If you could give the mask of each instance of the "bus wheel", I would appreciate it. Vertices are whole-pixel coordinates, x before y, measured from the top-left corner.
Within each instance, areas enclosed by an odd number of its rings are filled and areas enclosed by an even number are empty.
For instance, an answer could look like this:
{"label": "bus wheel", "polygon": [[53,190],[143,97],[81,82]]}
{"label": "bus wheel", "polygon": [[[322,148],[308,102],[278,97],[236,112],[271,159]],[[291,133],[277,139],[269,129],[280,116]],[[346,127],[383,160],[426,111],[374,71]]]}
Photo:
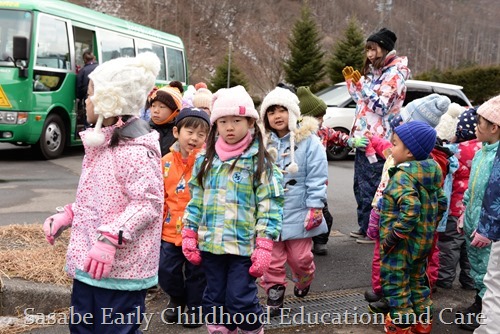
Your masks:
{"label": "bus wheel", "polygon": [[53,114],[48,116],[43,127],[40,138],[38,142],[34,148],[41,158],[46,159],[53,159],[59,157],[62,153],[65,147],[66,139],[66,130],[63,122],[60,116]]}

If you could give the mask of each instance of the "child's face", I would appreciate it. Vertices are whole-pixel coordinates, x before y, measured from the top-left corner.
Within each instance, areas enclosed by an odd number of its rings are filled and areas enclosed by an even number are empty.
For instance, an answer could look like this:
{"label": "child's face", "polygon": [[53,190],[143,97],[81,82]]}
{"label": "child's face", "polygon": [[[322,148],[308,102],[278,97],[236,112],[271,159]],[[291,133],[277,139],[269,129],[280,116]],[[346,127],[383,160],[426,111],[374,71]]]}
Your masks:
{"label": "child's face", "polygon": [[483,142],[487,142],[485,143],[491,144],[495,143],[500,140],[500,128],[498,125],[490,123],[485,119],[482,116],[478,115],[478,119],[475,133],[478,141]]}
{"label": "child's face", "polygon": [[173,133],[174,137],[178,140],[182,157],[186,158],[194,149],[201,148],[205,142],[207,135],[206,130],[200,126],[196,128],[185,126],[179,129],[176,127],[173,128]]}
{"label": "child's face", "polygon": [[253,118],[249,118],[242,116],[225,116],[221,117],[216,121],[218,133],[226,143],[231,144],[237,143],[243,139],[247,134],[250,128],[254,127],[255,120]]}
{"label": "child's face", "polygon": [[92,80],[90,80],[87,92],[88,94],[85,101],[86,113],[87,122],[90,124],[95,124],[97,121],[98,117],[99,116],[94,113],[94,106],[90,98],[94,93],[94,85]]}
{"label": "child's face", "polygon": [[173,112],[167,105],[159,101],[154,101],[151,106],[150,108],[151,112],[151,118],[156,124],[160,124],[166,120]]}
{"label": "child's face", "polygon": [[393,133],[391,143],[392,141],[393,146],[391,152],[392,150],[392,156],[394,160],[394,165],[397,165],[403,162],[410,161],[408,160],[413,160],[414,158],[412,154],[409,150],[404,144],[396,133]]}
{"label": "child's face", "polygon": [[281,106],[274,106],[274,108],[272,107],[267,111],[266,116],[268,120],[270,126],[277,134],[280,138],[289,133],[289,113],[287,109]]}

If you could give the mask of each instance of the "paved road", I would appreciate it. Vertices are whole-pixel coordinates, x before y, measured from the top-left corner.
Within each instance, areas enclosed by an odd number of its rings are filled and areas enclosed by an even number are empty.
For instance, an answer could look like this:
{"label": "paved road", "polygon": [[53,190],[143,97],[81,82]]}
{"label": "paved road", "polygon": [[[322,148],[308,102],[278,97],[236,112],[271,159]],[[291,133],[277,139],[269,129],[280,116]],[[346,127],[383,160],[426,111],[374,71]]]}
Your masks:
{"label": "paved road", "polygon": [[[62,158],[49,161],[34,161],[29,155],[29,149],[15,148],[0,143],[0,225],[42,222],[56,206],[73,201],[78,181],[83,153],[81,149],[72,150]],[[334,228],[328,246],[328,256],[315,257],[317,271],[309,301],[317,297],[326,296],[334,292],[342,294],[357,293],[359,298],[370,283],[370,266],[372,245],[360,245],[355,243],[354,239],[348,237],[349,232],[356,228],[355,213],[355,202],[352,189],[353,158],[345,161],[329,163],[329,185],[328,190],[329,206],[334,218]],[[274,333],[298,333],[302,332],[323,333],[383,333],[382,326],[358,325],[347,324],[343,326],[332,326],[304,325],[296,328],[273,329],[265,332]],[[148,311],[154,314],[152,323],[146,333],[206,333],[204,329],[188,329],[175,325],[165,325],[161,320],[161,313],[167,302],[166,296],[161,294],[148,304]],[[457,288],[451,291],[439,291],[435,296],[439,311],[450,306],[454,310],[472,300],[472,293]],[[454,325],[446,325],[438,323],[432,333],[468,333],[459,329]],[[67,326],[56,326],[32,331],[32,333],[67,333]],[[444,312],[444,321],[453,322],[453,312]],[[346,309],[352,308],[352,303],[346,302]]]}

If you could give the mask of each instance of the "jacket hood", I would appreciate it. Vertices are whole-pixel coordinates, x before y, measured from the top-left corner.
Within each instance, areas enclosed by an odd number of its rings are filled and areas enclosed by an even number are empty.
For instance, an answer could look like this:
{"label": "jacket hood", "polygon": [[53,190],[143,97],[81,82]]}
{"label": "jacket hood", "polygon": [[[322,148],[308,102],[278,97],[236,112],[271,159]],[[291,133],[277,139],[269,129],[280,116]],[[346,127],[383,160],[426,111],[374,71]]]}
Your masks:
{"label": "jacket hood", "polygon": [[401,163],[394,167],[389,170],[389,174],[391,177],[399,170],[403,171],[409,175],[414,179],[415,183],[425,188],[429,192],[433,192],[437,191],[441,187],[443,176],[439,166],[431,157],[429,159],[418,161],[417,160]]}
{"label": "jacket hood", "polygon": [[383,71],[390,67],[395,66],[399,73],[403,76],[404,80],[405,80],[409,79],[410,73],[410,71],[408,67],[408,61],[407,57],[402,57],[396,56],[396,50],[392,50],[387,56],[387,61],[385,65],[382,70]]}

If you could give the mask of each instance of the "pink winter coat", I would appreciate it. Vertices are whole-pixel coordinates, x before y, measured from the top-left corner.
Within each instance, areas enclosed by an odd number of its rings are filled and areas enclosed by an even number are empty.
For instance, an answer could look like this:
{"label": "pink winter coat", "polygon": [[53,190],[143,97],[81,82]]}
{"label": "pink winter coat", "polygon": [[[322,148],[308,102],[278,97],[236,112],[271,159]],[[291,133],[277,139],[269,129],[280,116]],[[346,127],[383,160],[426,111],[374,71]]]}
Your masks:
{"label": "pink winter coat", "polygon": [[[163,192],[163,180],[161,170],[161,159],[158,135],[156,131],[122,142],[117,147],[109,148],[108,142],[115,126],[102,128],[106,138],[105,144],[97,147],[85,147],[85,154],[82,165],[82,171],[73,208],[74,216],[68,249],[66,270],[70,276],[90,285],[111,289],[135,291],[145,289],[157,283],[164,197]],[[89,275],[83,271],[84,262],[89,251],[102,231],[117,236],[122,231],[124,245],[117,248],[115,259],[109,278],[98,280],[91,279]],[[89,129],[80,134],[83,138],[94,129]]]}

